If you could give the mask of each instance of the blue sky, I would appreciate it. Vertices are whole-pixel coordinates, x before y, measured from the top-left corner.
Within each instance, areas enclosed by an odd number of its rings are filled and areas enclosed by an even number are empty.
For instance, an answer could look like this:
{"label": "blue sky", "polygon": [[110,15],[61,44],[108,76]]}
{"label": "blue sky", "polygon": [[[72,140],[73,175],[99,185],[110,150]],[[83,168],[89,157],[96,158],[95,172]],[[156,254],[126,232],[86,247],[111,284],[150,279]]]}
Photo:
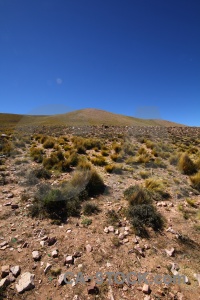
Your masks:
{"label": "blue sky", "polygon": [[96,108],[132,116],[166,119],[189,125],[200,126],[200,0],[192,0],[101,0],[0,0],[0,101],[1,105],[0,112],[23,113],[27,114],[33,111],[41,111],[45,107],[48,114],[48,107],[57,107],[56,113],[85,108]]}

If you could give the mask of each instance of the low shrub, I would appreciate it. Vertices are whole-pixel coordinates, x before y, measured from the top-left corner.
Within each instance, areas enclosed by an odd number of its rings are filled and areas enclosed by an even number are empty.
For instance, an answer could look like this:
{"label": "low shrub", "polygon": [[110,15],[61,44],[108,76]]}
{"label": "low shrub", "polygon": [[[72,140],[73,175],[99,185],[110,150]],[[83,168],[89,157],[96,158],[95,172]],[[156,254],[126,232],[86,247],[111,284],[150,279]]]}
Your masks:
{"label": "low shrub", "polygon": [[135,229],[135,233],[140,236],[148,236],[148,231],[147,233],[146,227],[150,227],[155,231],[162,230],[163,228],[164,222],[162,217],[160,213],[158,213],[154,207],[152,205],[148,204],[142,204],[140,205],[130,206],[127,211],[127,216],[130,222],[134,228]]}
{"label": "low shrub", "polygon": [[48,138],[44,141],[43,146],[45,149],[53,148],[55,144],[55,140],[54,139],[50,137],[51,138]]}
{"label": "low shrub", "polygon": [[85,203],[83,206],[83,214],[87,216],[89,216],[93,214],[97,214],[99,211],[99,210],[98,206],[92,203]]}
{"label": "low shrub", "polygon": [[129,204],[134,206],[135,205],[147,204],[151,203],[151,194],[146,189],[139,185],[134,185],[136,186],[131,186],[124,191],[124,196],[127,201],[128,199]]}
{"label": "low shrub", "polygon": [[104,157],[102,156],[97,156],[99,157],[91,158],[91,161],[94,165],[99,166],[103,166],[107,165],[107,163]]}
{"label": "low shrub", "polygon": [[105,166],[105,170],[109,173],[118,174],[122,174],[123,172],[122,166],[118,164],[113,164],[115,165],[107,165]]}

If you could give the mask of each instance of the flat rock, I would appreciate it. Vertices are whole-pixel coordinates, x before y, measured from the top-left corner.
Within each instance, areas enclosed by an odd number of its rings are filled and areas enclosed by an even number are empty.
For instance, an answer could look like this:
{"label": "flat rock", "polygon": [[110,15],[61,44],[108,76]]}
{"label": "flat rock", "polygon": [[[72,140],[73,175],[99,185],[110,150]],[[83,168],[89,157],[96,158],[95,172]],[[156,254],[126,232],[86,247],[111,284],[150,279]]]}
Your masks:
{"label": "flat rock", "polygon": [[34,283],[34,279],[35,275],[30,273],[31,272],[26,272],[22,274],[18,284],[16,284],[16,288],[18,293],[22,293],[29,290],[33,289],[35,287]]}

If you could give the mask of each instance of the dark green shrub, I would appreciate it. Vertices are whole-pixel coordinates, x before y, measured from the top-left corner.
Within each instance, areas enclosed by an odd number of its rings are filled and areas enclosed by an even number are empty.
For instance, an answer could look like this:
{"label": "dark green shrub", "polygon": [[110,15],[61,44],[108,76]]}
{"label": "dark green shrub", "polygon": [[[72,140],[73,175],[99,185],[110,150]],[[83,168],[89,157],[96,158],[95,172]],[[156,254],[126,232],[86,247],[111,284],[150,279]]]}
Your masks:
{"label": "dark green shrub", "polygon": [[144,236],[148,234],[145,227],[151,227],[154,231],[162,230],[164,224],[162,216],[156,210],[152,205],[148,204],[143,204],[141,205],[137,205],[128,207],[127,216],[135,230],[136,234],[139,235]]}

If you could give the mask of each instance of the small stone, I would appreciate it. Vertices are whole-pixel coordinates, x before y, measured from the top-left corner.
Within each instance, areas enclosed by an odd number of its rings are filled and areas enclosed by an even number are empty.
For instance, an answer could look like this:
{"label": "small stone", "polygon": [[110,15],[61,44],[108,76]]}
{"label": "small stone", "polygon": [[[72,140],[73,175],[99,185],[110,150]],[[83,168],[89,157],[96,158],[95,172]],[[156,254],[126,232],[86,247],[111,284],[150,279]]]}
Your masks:
{"label": "small stone", "polygon": [[73,256],[67,256],[65,259],[65,264],[73,264],[74,263],[74,259]]}
{"label": "small stone", "polygon": [[194,276],[197,280],[200,287],[200,274],[198,273],[199,274],[194,274]]}
{"label": "small stone", "polygon": [[109,233],[109,231],[108,227],[105,227],[104,230],[105,233]]}
{"label": "small stone", "polygon": [[45,267],[44,271],[45,275],[51,268],[53,266],[49,263],[47,263],[46,268]]}
{"label": "small stone", "polygon": [[108,226],[108,231],[110,232],[114,232],[114,227],[112,226]]}
{"label": "small stone", "polygon": [[0,243],[0,248],[8,245],[8,242],[4,241],[5,242]]}
{"label": "small stone", "polygon": [[6,277],[0,280],[0,288],[6,288],[10,283],[9,277]]}
{"label": "small stone", "polygon": [[7,198],[13,198],[14,194],[13,193],[9,193],[7,196]]}
{"label": "small stone", "polygon": [[10,270],[10,266],[9,265],[5,265],[1,267],[1,277],[3,278],[7,276],[9,274]]}
{"label": "small stone", "polygon": [[123,240],[125,236],[124,235],[123,233],[120,233],[118,237],[119,237],[120,240]]}
{"label": "small stone", "polygon": [[86,250],[87,254],[88,253],[92,251],[93,249],[91,245],[89,244],[88,244],[85,246]]}
{"label": "small stone", "polygon": [[171,257],[174,256],[175,249],[173,248],[172,248],[169,250],[165,249],[165,251],[167,255],[167,256]]}
{"label": "small stone", "polygon": [[14,209],[18,209],[19,207],[19,205],[17,204],[11,204],[11,208]]}
{"label": "small stone", "polygon": [[145,284],[144,283],[142,290],[142,292],[146,294],[150,294],[151,291],[149,285]]}
{"label": "small stone", "polygon": [[40,260],[41,258],[41,253],[40,255],[39,251],[33,251],[32,254],[33,259],[36,261]]}
{"label": "small stone", "polygon": [[45,245],[45,241],[41,240],[43,241],[40,241],[40,244],[43,248]]}
{"label": "small stone", "polygon": [[52,253],[52,257],[54,258],[58,257],[58,251],[57,250],[53,250]]}
{"label": "small stone", "polygon": [[66,283],[66,277],[65,273],[63,273],[59,275],[58,280],[58,285],[65,285]]}
{"label": "small stone", "polygon": [[56,237],[51,237],[53,238],[48,238],[48,241],[47,239],[48,246],[51,246],[55,244],[57,240]]}
{"label": "small stone", "polygon": [[88,293],[89,294],[93,295],[97,295],[99,292],[99,291],[98,287],[94,284],[90,284],[87,289]]}
{"label": "small stone", "polygon": [[12,274],[16,277],[19,276],[19,275],[21,271],[21,270],[20,266],[13,266],[15,267],[11,267],[10,270]]}

